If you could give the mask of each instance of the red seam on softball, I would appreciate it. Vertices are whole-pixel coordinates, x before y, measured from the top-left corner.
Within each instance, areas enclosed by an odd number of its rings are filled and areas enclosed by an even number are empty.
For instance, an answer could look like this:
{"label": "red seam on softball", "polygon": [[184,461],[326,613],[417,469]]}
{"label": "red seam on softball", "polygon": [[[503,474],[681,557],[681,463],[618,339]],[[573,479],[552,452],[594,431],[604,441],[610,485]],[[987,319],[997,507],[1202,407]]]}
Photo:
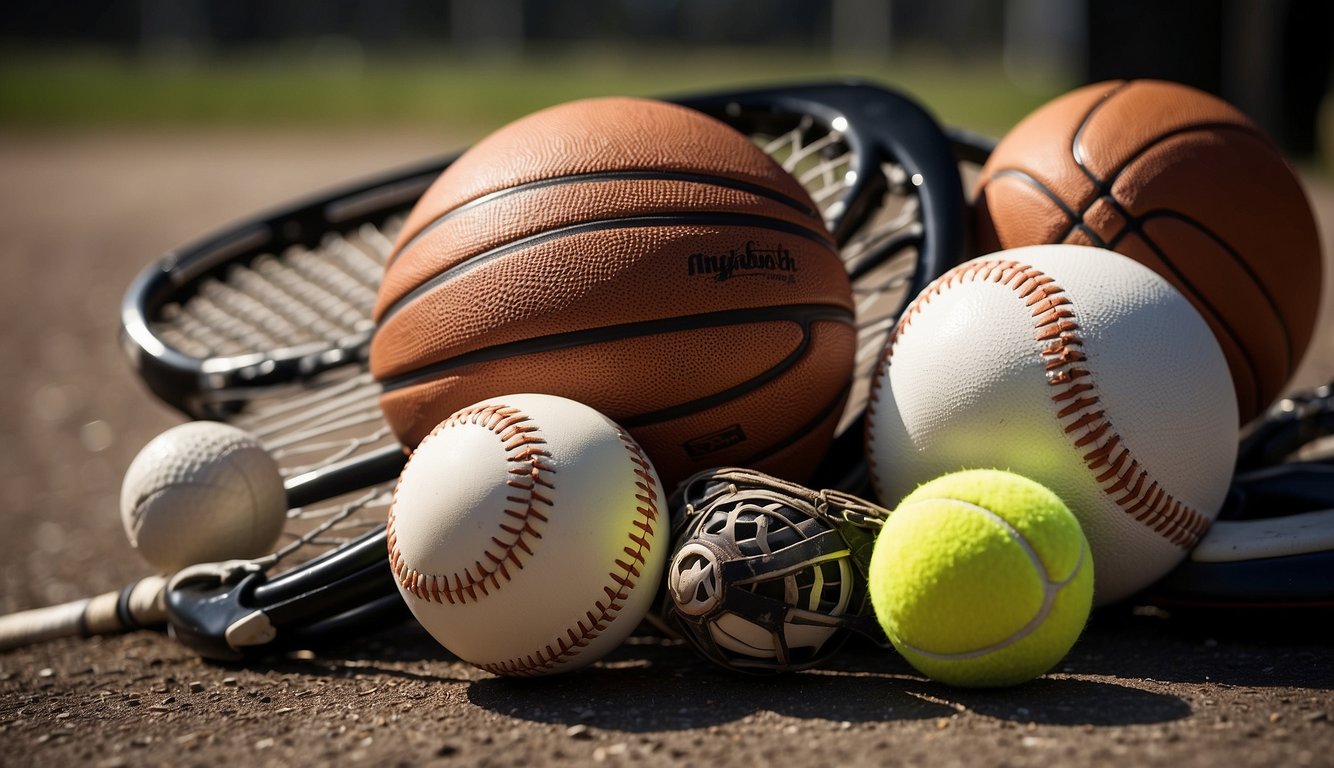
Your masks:
{"label": "red seam on softball", "polygon": [[925,304],[945,289],[965,282],[988,281],[1008,286],[1026,305],[1034,322],[1035,341],[1048,342],[1041,350],[1048,385],[1057,389],[1051,396],[1064,430],[1076,448],[1092,448],[1080,457],[1106,495],[1125,513],[1182,549],[1192,549],[1209,527],[1209,519],[1163,490],[1123,445],[1121,437],[1101,407],[1101,399],[1088,369],[1080,365],[1086,361],[1075,313],[1068,295],[1051,277],[1030,266],[1012,260],[990,259],[960,265],[935,280],[906,308],[882,351],[867,407],[867,460],[873,479],[875,466],[869,446],[880,376],[885,372],[895,343]]}
{"label": "red seam on softball", "polygon": [[631,531],[626,532],[630,545],[622,548],[628,559],[615,558],[616,569],[608,573],[611,583],[603,587],[607,602],[595,601],[595,610],[585,612],[585,619],[568,628],[563,636],[534,653],[523,657],[477,666],[494,674],[512,676],[537,676],[554,666],[568,662],[601,633],[614,621],[640,576],[639,565],[646,563],[658,516],[659,491],[650,463],[640,446],[618,426],[617,433],[630,456],[636,480],[638,506],[635,510],[639,518],[632,521]]}
{"label": "red seam on softball", "polygon": [[425,574],[406,566],[399,549],[395,527],[396,487],[387,522],[387,537],[391,570],[402,587],[420,599],[441,603],[465,603],[480,600],[511,579],[510,568],[523,569],[523,556],[534,554],[530,540],[541,539],[541,532],[533,525],[547,522],[548,518],[538,506],[551,506],[548,490],[554,487],[551,478],[555,471],[546,461],[549,456],[537,427],[529,424],[530,417],[515,408],[495,403],[461,410],[439,424],[430,435],[467,423],[483,426],[498,436],[508,454],[510,478],[505,482],[517,492],[505,498],[511,506],[501,511],[512,521],[498,524],[501,533],[491,537],[492,543],[470,567],[448,574]]}

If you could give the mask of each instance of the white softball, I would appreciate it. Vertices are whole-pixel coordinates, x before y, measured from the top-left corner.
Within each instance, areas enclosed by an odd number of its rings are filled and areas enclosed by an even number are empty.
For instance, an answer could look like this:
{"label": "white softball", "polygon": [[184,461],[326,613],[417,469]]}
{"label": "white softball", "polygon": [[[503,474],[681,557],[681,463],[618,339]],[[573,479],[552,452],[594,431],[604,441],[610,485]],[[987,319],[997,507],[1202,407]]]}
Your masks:
{"label": "white softball", "polygon": [[151,440],[133,460],[123,479],[120,502],[122,523],[129,541],[150,564],[168,572],[199,563],[261,556],[271,551],[283,529],[287,508],[284,484],[275,461],[253,436],[239,428],[219,422],[195,421],[172,427]]}
{"label": "white softball", "polygon": [[398,482],[388,520],[389,561],[402,595],[416,618],[445,648],[464,660],[499,675],[540,675],[575,669],[597,660],[618,646],[645,616],[658,589],[668,547],[659,542],[659,530],[668,526],[657,473],[637,443],[610,419],[584,404],[551,395],[521,394],[490,399],[458,411],[436,427],[414,451]]}
{"label": "white softball", "polygon": [[1096,564],[1095,604],[1119,600],[1151,584],[1184,558],[1214,520],[1228,490],[1238,438],[1238,416],[1229,369],[1211,330],[1185,297],[1150,269],[1112,251],[1072,245],[1045,245],[1003,251],[962,264],[935,280],[905,311],[883,355],[872,388],[865,435],[872,480],[882,501],[891,508],[918,485],[944,473],[966,468],[1002,468],[1030,477],[1054,490],[1080,518]]}

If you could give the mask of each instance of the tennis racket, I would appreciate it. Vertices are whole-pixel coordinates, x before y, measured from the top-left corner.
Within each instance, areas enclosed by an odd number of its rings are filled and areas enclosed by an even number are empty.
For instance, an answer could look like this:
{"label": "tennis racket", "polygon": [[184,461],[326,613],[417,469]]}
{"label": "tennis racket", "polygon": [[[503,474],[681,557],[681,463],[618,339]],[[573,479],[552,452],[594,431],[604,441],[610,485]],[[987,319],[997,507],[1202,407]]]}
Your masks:
{"label": "tennis racket", "polygon": [[1142,600],[1187,616],[1209,620],[1230,619],[1239,627],[1242,614],[1264,617],[1260,621],[1273,621],[1281,615],[1297,617],[1307,632],[1328,620],[1312,618],[1334,611],[1334,451],[1329,439],[1334,435],[1334,386],[1333,382],[1284,397],[1247,429],[1239,446],[1237,471],[1224,506],[1211,529],[1183,563],[1150,589]]}
{"label": "tennis racket", "polygon": [[[392,486],[406,458],[378,411],[378,388],[366,369],[370,311],[385,262],[407,211],[453,157],[445,157],[242,223],[161,258],[136,278],[121,311],[122,346],[151,392],[189,417],[226,420],[254,434],[277,459],[286,476],[290,521],[283,546],[263,559],[193,566],[169,578],[152,576],[108,595],[0,619],[0,648],[62,636],[105,633],[165,624],[181,642],[207,658],[236,659],[355,636],[408,615],[389,572],[383,528]],[[904,304],[933,278],[962,259],[966,234],[960,164],[980,165],[990,150],[989,140],[959,130],[948,134],[911,97],[868,83],[831,83],[690,96],[671,100],[712,115],[746,133],[807,187],[836,239],[854,287],[859,333],[855,385],[833,446],[818,475],[821,486],[861,492],[866,486],[860,422],[878,353]]]}

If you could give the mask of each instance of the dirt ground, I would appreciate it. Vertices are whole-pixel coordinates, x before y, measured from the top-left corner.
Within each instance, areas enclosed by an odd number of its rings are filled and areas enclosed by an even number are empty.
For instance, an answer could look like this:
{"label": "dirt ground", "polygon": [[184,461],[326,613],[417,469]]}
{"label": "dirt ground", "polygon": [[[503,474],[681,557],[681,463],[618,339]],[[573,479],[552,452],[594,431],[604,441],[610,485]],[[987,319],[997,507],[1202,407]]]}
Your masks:
{"label": "dirt ground", "polygon": [[[0,765],[276,765],[325,763],[527,765],[558,763],[868,765],[897,764],[1038,766],[1103,763],[1185,766],[1334,766],[1334,652],[1328,631],[1306,626],[1266,632],[1234,621],[1211,627],[1120,609],[1097,614],[1070,656],[1051,675],[1012,690],[967,693],[929,683],[896,657],[869,646],[853,646],[828,669],[773,678],[746,678],[715,668],[684,646],[635,641],[587,671],[546,680],[511,682],[454,661],[414,626],[393,628],[354,644],[246,667],[205,663],[161,634],[68,640],[0,654]],[[116,345],[117,310],[125,286],[151,257],[230,221],[321,187],[453,150],[459,142],[428,134],[327,135],[258,133],[0,135],[1,334],[7,366],[0,383],[0,611],[37,607],[117,588],[144,571],[121,534],[117,510],[119,477],[141,445],[179,419],[140,388]],[[1315,347],[1296,384],[1315,384],[1334,375],[1334,340],[1328,308]],[[1327,181],[1310,181],[1328,246],[1334,244],[1334,192]]]}

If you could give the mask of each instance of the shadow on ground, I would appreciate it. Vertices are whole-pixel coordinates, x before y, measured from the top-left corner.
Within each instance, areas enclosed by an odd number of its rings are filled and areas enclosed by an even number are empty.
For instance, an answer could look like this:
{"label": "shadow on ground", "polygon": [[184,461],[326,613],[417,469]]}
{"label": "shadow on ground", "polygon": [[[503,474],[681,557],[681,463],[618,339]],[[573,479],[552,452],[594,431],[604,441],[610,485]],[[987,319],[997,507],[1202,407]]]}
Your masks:
{"label": "shadow on ground", "polygon": [[693,651],[680,645],[639,645],[623,648],[602,664],[575,674],[544,679],[516,680],[489,677],[471,682],[466,693],[471,703],[500,714],[538,722],[587,725],[605,729],[638,732],[692,729],[720,725],[765,712],[793,718],[853,723],[945,719],[965,710],[1012,722],[1069,725],[1122,725],[1160,723],[1189,717],[1192,708],[1180,698],[1110,681],[1095,681],[1064,676],[1043,678],[1022,686],[996,690],[960,690],[933,683],[915,672],[895,654],[867,645],[851,648],[830,668],[763,677],[730,672],[695,657]]}

